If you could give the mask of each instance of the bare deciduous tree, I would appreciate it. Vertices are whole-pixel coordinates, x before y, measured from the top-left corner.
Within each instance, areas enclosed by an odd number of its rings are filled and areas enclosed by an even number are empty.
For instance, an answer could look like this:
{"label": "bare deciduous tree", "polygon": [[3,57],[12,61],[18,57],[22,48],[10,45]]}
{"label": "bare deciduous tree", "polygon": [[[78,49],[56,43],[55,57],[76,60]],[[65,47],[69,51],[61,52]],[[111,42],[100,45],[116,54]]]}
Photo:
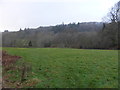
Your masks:
{"label": "bare deciduous tree", "polygon": [[109,18],[111,22],[116,22],[120,21],[120,1],[113,6],[108,14],[108,18]]}

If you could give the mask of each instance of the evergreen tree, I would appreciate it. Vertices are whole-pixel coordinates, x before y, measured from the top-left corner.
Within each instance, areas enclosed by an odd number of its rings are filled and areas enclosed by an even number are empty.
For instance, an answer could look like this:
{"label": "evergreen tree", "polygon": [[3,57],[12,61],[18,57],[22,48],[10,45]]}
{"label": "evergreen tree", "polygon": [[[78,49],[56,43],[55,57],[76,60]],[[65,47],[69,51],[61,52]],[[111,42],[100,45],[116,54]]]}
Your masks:
{"label": "evergreen tree", "polygon": [[28,46],[31,47],[32,47],[32,42],[30,40]]}

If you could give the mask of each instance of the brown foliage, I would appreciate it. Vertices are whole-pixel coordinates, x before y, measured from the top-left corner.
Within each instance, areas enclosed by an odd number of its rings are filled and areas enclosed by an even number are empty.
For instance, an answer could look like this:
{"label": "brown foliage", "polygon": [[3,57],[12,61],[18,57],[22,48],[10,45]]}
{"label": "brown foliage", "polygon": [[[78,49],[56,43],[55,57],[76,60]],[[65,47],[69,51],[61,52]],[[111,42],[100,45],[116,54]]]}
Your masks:
{"label": "brown foliage", "polygon": [[15,56],[9,55],[5,52],[7,51],[2,51],[2,65],[4,66],[9,65],[13,63],[16,63],[14,62],[22,57],[19,56]]}
{"label": "brown foliage", "polygon": [[[29,76],[28,73],[31,69],[31,65],[28,64],[30,63],[24,63],[19,66],[17,66],[15,62],[22,57],[18,56],[14,56],[10,55],[5,51],[1,51],[2,53],[1,57],[2,55],[2,60],[0,60],[2,62],[3,68],[2,68],[3,70],[2,75],[3,73],[2,80],[2,87],[5,88],[9,88],[13,87],[18,88],[29,87],[33,87],[39,82],[41,82],[37,79],[34,79],[26,80],[26,76]],[[21,74],[9,73],[6,71],[10,70],[14,72],[15,71],[19,71],[20,73]],[[19,75],[19,79],[13,80],[12,81],[11,77],[16,78],[16,75]]]}

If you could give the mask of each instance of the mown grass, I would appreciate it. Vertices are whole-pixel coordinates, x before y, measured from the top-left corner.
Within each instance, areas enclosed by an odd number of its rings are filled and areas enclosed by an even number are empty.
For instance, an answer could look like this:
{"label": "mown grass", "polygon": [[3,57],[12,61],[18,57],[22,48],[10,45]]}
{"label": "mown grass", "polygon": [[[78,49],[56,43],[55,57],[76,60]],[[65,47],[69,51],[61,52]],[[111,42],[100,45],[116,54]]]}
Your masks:
{"label": "mown grass", "polygon": [[31,72],[33,73],[27,78],[30,80],[35,80],[39,81],[33,86],[36,88],[117,88],[118,86],[118,51],[116,50],[101,50],[73,49],[69,49],[51,48],[3,48],[3,50],[6,50],[9,54],[13,55],[17,55],[22,57],[23,58],[19,61],[30,63],[32,67]]}

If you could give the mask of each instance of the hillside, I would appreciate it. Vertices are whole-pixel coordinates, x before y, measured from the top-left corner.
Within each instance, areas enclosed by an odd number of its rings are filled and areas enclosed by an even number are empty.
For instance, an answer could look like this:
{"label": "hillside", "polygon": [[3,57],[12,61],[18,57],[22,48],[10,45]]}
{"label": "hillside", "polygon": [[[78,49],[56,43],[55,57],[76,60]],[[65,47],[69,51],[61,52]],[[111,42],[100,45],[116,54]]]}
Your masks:
{"label": "hillside", "polygon": [[[32,29],[28,28],[28,29],[25,28],[24,30],[20,29],[19,31],[15,32],[10,32],[6,31],[2,33],[3,48],[4,47],[27,47],[29,42],[31,41],[32,43],[32,47],[71,47],[80,48],[80,46],[78,42],[77,46],[71,44],[76,43],[79,41],[75,41],[80,38],[81,39],[86,38],[87,35],[89,39],[91,36],[95,36],[97,32],[101,31],[103,27],[103,23],[101,22],[86,22],[82,23],[79,23],[75,24],[75,23],[57,25],[55,26],[41,27],[35,28],[37,29]],[[82,45],[81,45],[81,47],[86,47]],[[70,46],[67,45],[72,45]],[[62,38],[62,42],[61,40]]]}
{"label": "hillside", "polygon": [[53,26],[43,27],[39,27],[35,29],[29,29],[31,28],[26,29],[26,27],[24,30],[20,29],[19,31],[15,32],[10,32],[6,31],[2,33],[2,43],[3,47],[37,47],[42,48],[47,47],[70,48],[74,48],[91,49],[116,49],[118,48],[117,41],[118,43],[118,39],[115,37],[118,37],[118,24],[114,22],[112,23],[105,23],[99,22],[101,23],[95,22],[83,22],[85,23],[80,23],[74,24],[76,23],[68,24],[64,24]]}

